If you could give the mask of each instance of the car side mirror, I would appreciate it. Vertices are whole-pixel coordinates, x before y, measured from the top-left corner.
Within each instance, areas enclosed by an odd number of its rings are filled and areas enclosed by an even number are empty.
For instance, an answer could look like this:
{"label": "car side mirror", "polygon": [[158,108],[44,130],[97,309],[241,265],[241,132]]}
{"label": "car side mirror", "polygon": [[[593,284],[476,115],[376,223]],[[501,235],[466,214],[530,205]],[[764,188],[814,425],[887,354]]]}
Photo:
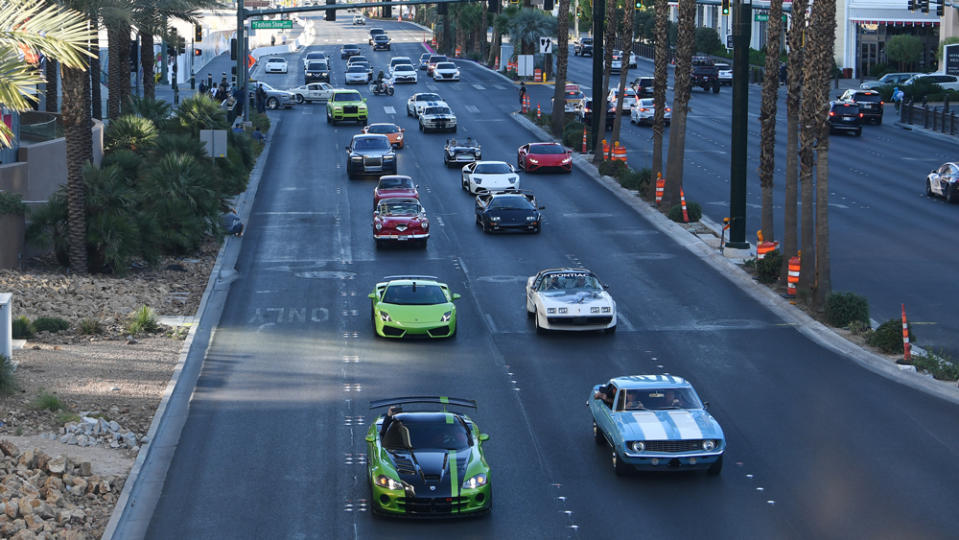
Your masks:
{"label": "car side mirror", "polygon": [[480,433],[478,438],[481,442],[485,442],[489,440],[490,439],[490,435],[486,433]]}
{"label": "car side mirror", "polygon": [[362,100],[364,103],[367,102],[367,98],[363,98]]}
{"label": "car side mirror", "polygon": [[452,299],[455,300],[459,299],[461,298],[461,294],[457,293],[453,293],[452,295]]}
{"label": "car side mirror", "polygon": [[371,442],[369,443],[375,442],[375,435],[373,434],[368,434],[365,438],[366,442]]}
{"label": "car side mirror", "polygon": [[377,298],[377,297],[376,293],[370,293],[367,297],[373,300],[376,300]]}
{"label": "car side mirror", "polygon": [[604,290],[608,290],[609,289],[609,285],[608,284],[604,284],[602,285]]}
{"label": "car side mirror", "polygon": [[546,208],[546,207],[544,204],[543,206],[539,206],[538,209],[541,210],[545,210]]}
{"label": "car side mirror", "polygon": [[709,405],[709,403],[708,401],[704,401],[703,404],[703,410],[708,409]]}
{"label": "car side mirror", "polygon": [[401,133],[402,132],[405,132],[405,128],[400,128]]}

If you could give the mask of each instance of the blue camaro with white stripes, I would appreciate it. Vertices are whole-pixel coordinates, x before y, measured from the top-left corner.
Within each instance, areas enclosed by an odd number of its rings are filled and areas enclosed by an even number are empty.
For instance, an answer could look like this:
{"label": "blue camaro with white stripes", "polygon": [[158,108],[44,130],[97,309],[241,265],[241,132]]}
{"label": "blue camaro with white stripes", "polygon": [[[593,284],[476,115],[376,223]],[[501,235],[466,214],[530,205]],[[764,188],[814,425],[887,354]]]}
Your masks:
{"label": "blue camaro with white stripes", "polygon": [[693,387],[684,378],[668,375],[639,375],[612,378],[607,384],[594,386],[587,405],[593,417],[594,438],[597,444],[611,447],[611,463],[616,474],[620,475],[632,470],[705,469],[711,474],[719,474],[722,468],[725,440],[721,426],[708,412]]}

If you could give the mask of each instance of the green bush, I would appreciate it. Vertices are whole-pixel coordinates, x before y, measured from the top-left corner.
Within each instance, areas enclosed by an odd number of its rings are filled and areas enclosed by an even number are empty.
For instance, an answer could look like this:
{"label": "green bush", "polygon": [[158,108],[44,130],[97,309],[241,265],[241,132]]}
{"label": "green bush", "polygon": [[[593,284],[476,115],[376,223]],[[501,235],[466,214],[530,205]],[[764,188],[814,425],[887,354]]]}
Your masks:
{"label": "green bush", "polygon": [[13,339],[31,339],[35,335],[35,330],[30,320],[25,316],[19,316],[12,320],[12,335]]}
{"label": "green bush", "polygon": [[629,167],[625,162],[619,161],[608,160],[600,162],[598,169],[601,175],[610,176],[614,178],[619,179],[629,172]]}
{"label": "green bush", "polygon": [[762,283],[769,284],[777,282],[780,278],[783,258],[782,254],[778,249],[766,254],[763,259],[756,259],[756,270],[758,279]]}
{"label": "green bush", "polygon": [[64,409],[62,401],[55,395],[47,392],[43,392],[35,398],[31,404],[34,409],[41,410],[46,410],[54,412]]}
{"label": "green bush", "polygon": [[52,317],[39,317],[32,323],[35,331],[40,332],[44,331],[52,333],[55,333],[66,330],[70,328],[69,322],[60,318]]}
{"label": "green bush", "polygon": [[863,296],[850,292],[835,292],[829,294],[826,299],[825,312],[825,316],[827,321],[831,326],[839,328],[846,327],[854,321],[858,321],[867,324],[869,323],[869,315],[868,300]]}
{"label": "green bush", "polygon": [[716,30],[708,27],[700,27],[695,29],[694,40],[694,46],[696,51],[700,53],[709,54],[719,51],[724,51],[725,48]]}
{"label": "green bush", "polygon": [[[868,334],[866,340],[867,344],[878,348],[883,352],[889,354],[900,354],[904,351],[902,339],[902,323],[900,319],[890,319],[882,324],[872,332]],[[914,344],[916,340],[910,326],[909,333],[910,343]]]}
{"label": "green bush", "polygon": [[563,145],[572,148],[577,151],[582,149],[582,136],[585,125],[578,121],[571,121],[564,126],[562,137],[562,141]]}
{"label": "green bush", "polygon": [[103,333],[103,329],[102,324],[98,320],[91,318],[85,318],[80,321],[78,327],[81,334],[88,335],[98,335]]}
{"label": "green bush", "polygon": [[22,198],[19,194],[0,191],[0,216],[5,215],[23,215],[26,213],[27,209],[26,205],[22,202]]}
{"label": "green bush", "polygon": [[929,373],[937,380],[954,381],[959,379],[959,365],[948,354],[943,351],[937,351],[935,354],[929,353],[912,355],[912,363],[920,370]]}
{"label": "green bush", "polygon": [[18,388],[13,364],[9,358],[4,355],[0,354],[0,395],[9,395],[15,392]]}
{"label": "green bush", "polygon": [[159,325],[156,319],[156,315],[153,309],[144,305],[137,309],[131,316],[126,327],[127,333],[134,335],[138,335],[142,333],[153,333],[159,330]]}
{"label": "green bush", "polygon": [[259,127],[261,132],[266,133],[270,129],[271,123],[269,117],[264,113],[257,113],[253,115],[251,122],[254,128]]}
{"label": "green bush", "polygon": [[[687,213],[689,218],[689,222],[696,222],[700,220],[702,216],[702,207],[696,202],[687,201]],[[669,210],[667,215],[672,221],[682,223],[683,221],[683,216],[681,204],[677,204]]]}
{"label": "green bush", "polygon": [[619,178],[620,184],[625,188],[638,191],[641,196],[646,196],[650,192],[651,178],[651,170],[647,168],[643,168],[638,171],[629,170]]}

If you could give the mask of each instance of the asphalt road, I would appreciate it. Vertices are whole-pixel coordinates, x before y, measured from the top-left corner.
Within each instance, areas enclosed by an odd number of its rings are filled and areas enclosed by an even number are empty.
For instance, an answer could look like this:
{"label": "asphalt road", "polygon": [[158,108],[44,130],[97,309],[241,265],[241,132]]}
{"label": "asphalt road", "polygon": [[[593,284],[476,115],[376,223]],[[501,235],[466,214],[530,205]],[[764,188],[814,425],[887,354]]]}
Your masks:
{"label": "asphalt road", "polygon": [[[531,139],[507,114],[516,108],[516,89],[499,77],[463,61],[464,82],[399,87],[394,97],[368,97],[372,121],[394,121],[407,128],[407,148],[399,152],[399,171],[415,178],[433,223],[427,250],[375,249],[371,236],[371,180],[346,180],[344,147],[358,127],[326,125],[321,103],[270,113],[278,124],[237,267],[238,274],[193,397],[189,415],[149,530],[149,538],[596,538],[600,537],[839,538],[948,538],[957,530],[955,464],[959,458],[959,408],[881,377],[813,344],[639,217],[607,191],[576,170],[570,175],[522,175],[522,181],[548,209],[542,235],[485,236],[473,223],[472,200],[458,188],[459,171],[442,167],[442,134],[421,135],[403,110],[410,92],[438,89],[460,118],[459,134],[479,138],[486,158],[513,161],[517,147]],[[486,445],[495,502],[490,516],[469,521],[412,522],[375,519],[368,513],[363,434],[374,419],[368,400],[411,394],[440,394],[478,399],[480,409],[471,415],[491,438]],[[620,479],[612,473],[608,450],[595,446],[585,402],[592,386],[618,374],[669,373],[690,378],[725,429],[728,445],[724,474],[644,474]],[[608,283],[621,311],[616,335],[538,336],[524,315],[524,279],[545,266],[586,265]],[[373,336],[367,294],[381,276],[410,272],[440,276],[458,293],[459,335],[446,342],[394,342]],[[333,55],[335,72],[343,73],[336,40],[365,43],[366,29],[341,21],[318,24],[319,48]],[[401,43],[400,23],[382,23],[394,35],[394,55],[419,56],[418,43]],[[379,67],[392,53],[367,52]],[[292,73],[276,83],[299,84]]]}
{"label": "asphalt road", "polygon": [[[830,226],[833,290],[860,293],[869,299],[872,317],[880,322],[900,316],[900,305],[904,303],[921,347],[944,350],[959,359],[959,290],[951,286],[952,276],[959,265],[959,252],[946,248],[953,243],[953,226],[957,221],[958,207],[924,195],[925,175],[945,162],[957,160],[956,143],[904,130],[893,125],[898,118],[894,107],[886,106],[883,125],[865,125],[862,137],[840,134],[832,135],[829,153],[830,181]],[[693,88],[686,139],[684,185],[687,199],[701,203],[705,214],[718,223],[729,213],[731,87],[723,87],[719,95]],[[755,245],[755,232],[760,229],[761,193],[758,172],[759,163],[761,86],[750,84],[747,198],[747,240]],[[785,88],[780,86],[779,94],[776,150],[775,221],[776,240],[782,241],[786,147]],[[652,129],[624,123],[622,140],[627,144],[629,163],[635,168],[652,166]],[[591,87],[591,59],[569,55],[569,79]],[[640,57],[637,68],[630,70],[629,82],[640,76],[652,76],[653,62]],[[830,97],[838,97],[843,90],[831,90]],[[669,100],[673,99],[671,69]],[[618,84],[618,76],[614,76],[611,84]]]}

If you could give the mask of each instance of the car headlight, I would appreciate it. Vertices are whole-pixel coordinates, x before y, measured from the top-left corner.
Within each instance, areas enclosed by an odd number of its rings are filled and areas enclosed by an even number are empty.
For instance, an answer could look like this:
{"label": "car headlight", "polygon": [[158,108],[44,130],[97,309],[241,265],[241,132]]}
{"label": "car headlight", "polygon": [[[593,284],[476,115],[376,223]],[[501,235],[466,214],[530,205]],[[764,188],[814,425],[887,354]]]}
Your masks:
{"label": "car headlight", "polygon": [[635,452],[643,452],[645,448],[645,446],[644,442],[640,441],[635,441],[631,443],[630,444],[630,449]]}
{"label": "car headlight", "polygon": [[602,308],[602,312],[605,313],[611,313],[611,307],[609,306],[605,306],[603,307]]}
{"label": "car headlight", "polygon": [[452,315],[452,311],[447,311],[449,312],[444,313],[441,318],[441,322],[447,322],[451,320]]}
{"label": "car headlight", "polygon": [[572,157],[567,157],[561,162],[564,164],[570,163],[572,159],[570,158]]}
{"label": "car headlight", "polygon": [[405,488],[402,483],[395,480],[394,479],[384,475],[379,475],[376,480],[377,485],[385,488],[391,490],[401,490]]}
{"label": "car headlight", "polygon": [[600,311],[600,307],[596,306],[597,307],[591,307],[590,310],[591,313],[599,313]]}
{"label": "car headlight", "polygon": [[387,322],[391,321],[390,315],[386,312],[384,311],[379,311],[378,313],[381,320],[382,321]]}
{"label": "car headlight", "polygon": [[716,441],[712,440],[704,440],[702,444],[703,450],[707,451],[711,451],[715,449],[716,447]]}
{"label": "car headlight", "polygon": [[425,230],[429,228],[429,221],[425,219],[421,221],[421,228]]}
{"label": "car headlight", "polygon": [[501,221],[501,217],[497,216],[492,216],[491,215],[490,220],[494,222],[498,222]]}
{"label": "car headlight", "polygon": [[555,314],[556,312],[556,308],[554,308],[550,307],[552,308],[547,308],[547,314]]}
{"label": "car headlight", "polygon": [[362,161],[363,157],[361,156],[351,156],[351,160],[354,161]]}
{"label": "car headlight", "polygon": [[378,222],[377,221],[374,225],[375,229],[379,231],[380,229],[381,231],[383,227],[382,223]]}
{"label": "car headlight", "polygon": [[560,314],[564,314],[568,312],[568,308],[564,307],[560,307],[558,311],[559,311]]}
{"label": "car headlight", "polygon": [[464,482],[463,487],[469,489],[474,489],[484,485],[487,483],[487,478],[485,474],[479,474],[470,478]]}
{"label": "car headlight", "polygon": [[534,216],[527,216],[526,219],[526,221],[536,221],[536,217]]}
{"label": "car headlight", "polygon": [[528,158],[528,160],[530,163],[537,164],[539,163],[539,161],[533,158]]}
{"label": "car headlight", "polygon": [[474,181],[477,185],[481,185],[482,183],[482,178],[478,178],[474,177],[473,179]]}
{"label": "car headlight", "polygon": [[393,155],[385,155],[383,158],[384,161],[391,161],[395,159],[395,156]]}

